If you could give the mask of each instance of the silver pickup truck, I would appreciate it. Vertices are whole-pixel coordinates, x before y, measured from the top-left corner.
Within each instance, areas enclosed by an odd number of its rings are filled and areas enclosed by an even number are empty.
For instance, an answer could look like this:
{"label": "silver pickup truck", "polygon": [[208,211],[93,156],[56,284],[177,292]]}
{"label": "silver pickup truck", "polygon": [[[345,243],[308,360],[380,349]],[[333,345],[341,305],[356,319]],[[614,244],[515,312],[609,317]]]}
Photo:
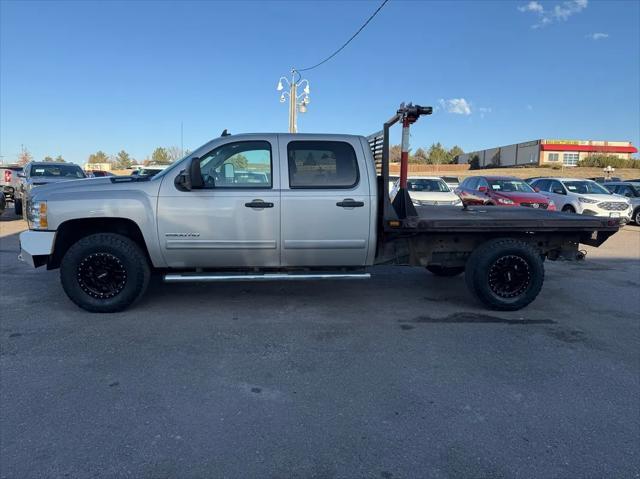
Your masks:
{"label": "silver pickup truck", "polygon": [[544,259],[579,259],[579,242],[598,246],[620,228],[616,220],[550,212],[528,208],[509,208],[437,206],[403,207],[389,200],[389,127],[416,111],[403,107],[386,124],[381,132],[370,137],[324,134],[248,134],[223,136],[208,143],[153,177],[113,177],[89,179],[41,186],[32,191],[26,214],[30,230],[20,234],[21,259],[35,267],[59,268],[62,285],[69,298],[83,309],[98,313],[124,310],[143,294],[152,273],[162,274],[167,282],[200,281],[331,280],[368,278],[373,264],[391,264],[425,267],[435,275],[451,276],[464,273],[469,290],[490,309],[515,310],[526,306],[539,294],[544,278]]}

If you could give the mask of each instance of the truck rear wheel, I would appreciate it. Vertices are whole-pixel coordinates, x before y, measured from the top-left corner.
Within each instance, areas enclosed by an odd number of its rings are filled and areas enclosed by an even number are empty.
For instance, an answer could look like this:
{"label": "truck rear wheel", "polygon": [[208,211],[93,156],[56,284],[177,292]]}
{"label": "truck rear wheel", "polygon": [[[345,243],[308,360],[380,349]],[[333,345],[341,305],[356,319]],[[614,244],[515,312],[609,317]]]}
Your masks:
{"label": "truck rear wheel", "polygon": [[491,309],[509,311],[518,310],[526,306],[534,300],[541,290],[544,279],[544,265],[539,253],[527,243],[515,239],[503,238],[488,241],[480,246],[472,253],[467,262],[465,278],[469,290],[483,303]]}
{"label": "truck rear wheel", "polygon": [[438,265],[430,265],[425,268],[436,276],[447,277],[451,277],[456,276],[464,272],[465,268],[463,267],[445,267]]}
{"label": "truck rear wheel", "polygon": [[150,270],[146,255],[134,241],[123,235],[108,233],[100,233],[84,237],[71,246],[62,259],[60,272],[63,289],[73,302],[87,311],[106,313],[122,311],[142,296],[149,282]]}

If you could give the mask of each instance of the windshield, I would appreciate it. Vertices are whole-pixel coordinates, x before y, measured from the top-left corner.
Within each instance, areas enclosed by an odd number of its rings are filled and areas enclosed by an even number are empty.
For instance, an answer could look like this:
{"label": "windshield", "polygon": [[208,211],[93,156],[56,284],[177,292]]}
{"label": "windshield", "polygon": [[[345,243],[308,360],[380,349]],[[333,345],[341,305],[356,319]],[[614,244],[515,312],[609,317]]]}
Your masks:
{"label": "windshield", "polygon": [[508,192],[520,192],[533,193],[534,191],[530,185],[524,181],[516,179],[504,179],[502,180],[489,180],[489,183],[493,191]]}
{"label": "windshield", "polygon": [[407,186],[409,191],[424,192],[449,192],[450,190],[444,181],[437,179],[414,179],[408,179]]}
{"label": "windshield", "polygon": [[76,165],[69,165],[61,164],[59,165],[32,165],[30,172],[30,177],[48,177],[71,178],[86,178],[86,175],[80,167]]}
{"label": "windshield", "polygon": [[445,176],[441,177],[445,182],[450,184],[454,184],[458,185],[459,184],[459,180],[457,177],[451,176]]}
{"label": "windshield", "polygon": [[563,182],[568,191],[572,193],[583,194],[611,194],[604,187],[593,181],[588,181],[585,180],[581,181],[567,181]]}

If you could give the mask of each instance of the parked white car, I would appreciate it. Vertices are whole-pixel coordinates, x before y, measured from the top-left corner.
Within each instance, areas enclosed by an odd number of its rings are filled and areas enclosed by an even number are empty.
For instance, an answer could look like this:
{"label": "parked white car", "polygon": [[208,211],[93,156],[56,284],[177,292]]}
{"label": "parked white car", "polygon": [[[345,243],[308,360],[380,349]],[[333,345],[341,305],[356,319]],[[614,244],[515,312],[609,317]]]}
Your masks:
{"label": "parked white car", "polygon": [[[433,176],[410,176],[407,180],[407,188],[410,197],[414,205],[423,206],[436,205],[461,206],[462,202],[458,196],[452,191],[442,178]],[[399,179],[395,183],[390,196],[393,198],[399,188]]]}
{"label": "parked white car", "polygon": [[540,178],[531,182],[531,186],[545,196],[553,200],[558,210],[565,212],[607,217],[620,217],[622,223],[627,223],[631,220],[632,208],[630,201],[623,197],[611,194],[606,188],[594,181],[590,180],[571,178]]}

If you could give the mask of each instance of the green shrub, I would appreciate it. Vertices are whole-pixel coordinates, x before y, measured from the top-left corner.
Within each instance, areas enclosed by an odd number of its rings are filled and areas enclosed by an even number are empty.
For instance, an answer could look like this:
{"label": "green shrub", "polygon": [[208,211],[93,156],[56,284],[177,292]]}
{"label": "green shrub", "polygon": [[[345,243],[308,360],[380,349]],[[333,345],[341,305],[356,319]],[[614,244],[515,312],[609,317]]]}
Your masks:
{"label": "green shrub", "polygon": [[617,156],[602,154],[597,154],[595,155],[591,155],[586,158],[579,161],[578,166],[583,167],[589,167],[604,168],[608,166],[615,168],[640,168],[640,160],[632,159],[626,159],[615,157]]}

